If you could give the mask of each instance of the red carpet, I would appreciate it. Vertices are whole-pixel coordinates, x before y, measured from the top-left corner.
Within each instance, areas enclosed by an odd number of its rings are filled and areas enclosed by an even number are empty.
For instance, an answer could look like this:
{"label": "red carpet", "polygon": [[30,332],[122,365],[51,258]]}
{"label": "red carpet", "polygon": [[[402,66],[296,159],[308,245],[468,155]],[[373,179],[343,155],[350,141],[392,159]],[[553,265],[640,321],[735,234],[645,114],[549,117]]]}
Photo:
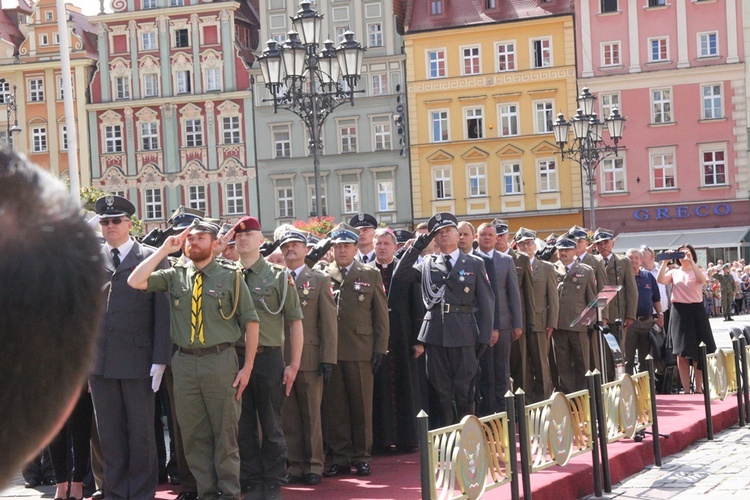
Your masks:
{"label": "red carpet", "polygon": [[[373,471],[372,476],[361,478],[353,475],[336,478],[324,478],[322,484],[316,487],[292,486],[283,488],[284,500],[341,499],[420,499],[419,453],[375,457],[371,464]],[[668,439],[661,438],[662,454],[663,458],[680,451],[694,442],[707,437],[705,414],[702,395],[657,395],[657,403],[660,431],[670,435]],[[573,458],[565,468],[556,466],[531,475],[533,500],[554,500],[578,498],[594,493],[593,472],[590,453]],[[637,443],[631,440],[624,440],[608,446],[612,485],[654,463],[652,437],[648,434],[642,443]],[[712,403],[714,431],[716,433],[737,423],[736,397],[730,395],[725,402],[717,401]],[[482,498],[493,499],[510,499],[510,489],[507,485],[486,493]],[[173,499],[177,493],[170,490],[162,490],[157,495],[157,499]]]}

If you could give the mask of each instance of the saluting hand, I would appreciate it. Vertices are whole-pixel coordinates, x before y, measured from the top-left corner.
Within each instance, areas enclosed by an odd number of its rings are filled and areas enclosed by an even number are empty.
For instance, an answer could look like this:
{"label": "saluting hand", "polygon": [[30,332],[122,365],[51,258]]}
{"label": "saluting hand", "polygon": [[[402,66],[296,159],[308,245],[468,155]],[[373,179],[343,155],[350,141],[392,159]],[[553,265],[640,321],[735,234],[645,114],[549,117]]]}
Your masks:
{"label": "saluting hand", "polygon": [[229,243],[235,236],[235,231],[236,230],[232,229],[221,236],[217,238],[218,244],[214,251],[214,255],[218,256],[225,250]]}
{"label": "saluting hand", "polygon": [[181,233],[177,235],[173,235],[168,237],[163,243],[162,248],[166,249],[169,254],[176,252],[182,249],[185,241],[186,241],[189,231],[186,229]]}

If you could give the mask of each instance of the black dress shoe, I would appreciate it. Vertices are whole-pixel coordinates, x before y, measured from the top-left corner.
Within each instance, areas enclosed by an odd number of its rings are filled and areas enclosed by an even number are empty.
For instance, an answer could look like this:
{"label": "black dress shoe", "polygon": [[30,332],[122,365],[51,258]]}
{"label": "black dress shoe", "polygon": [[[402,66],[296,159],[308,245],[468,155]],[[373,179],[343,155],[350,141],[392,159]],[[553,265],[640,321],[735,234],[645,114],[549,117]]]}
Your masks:
{"label": "black dress shoe", "polygon": [[355,465],[357,472],[356,472],[358,476],[368,476],[371,474],[371,470],[369,464],[365,462],[361,462],[356,464]]}
{"label": "black dress shoe", "polygon": [[198,500],[198,496],[196,492],[184,492],[179,494],[176,498],[176,500]]}
{"label": "black dress shoe", "polygon": [[55,486],[57,482],[56,481],[54,477],[47,477],[42,480],[41,484],[47,486]]}
{"label": "black dress shoe", "polygon": [[287,484],[298,484],[303,482],[303,478],[302,477],[293,475],[289,473],[286,473],[284,477],[284,482]]}
{"label": "black dress shoe", "polygon": [[304,477],[304,484],[309,485],[317,485],[321,483],[321,476],[317,474],[313,473],[307,473]]}
{"label": "black dress shoe", "polygon": [[39,480],[35,478],[30,478],[25,481],[24,486],[26,488],[35,488],[41,484],[43,483]]}
{"label": "black dress shoe", "polygon": [[348,466],[345,466],[337,464],[333,464],[328,470],[324,471],[323,476],[328,477],[332,477],[350,474],[352,469]]}
{"label": "black dress shoe", "polygon": [[168,483],[171,485],[179,485],[181,484],[181,480],[179,474],[175,473],[174,474],[170,474],[168,477]]}
{"label": "black dress shoe", "polygon": [[107,497],[105,497],[105,493],[104,491],[100,489],[101,490],[97,490],[89,497],[93,500],[103,500]]}

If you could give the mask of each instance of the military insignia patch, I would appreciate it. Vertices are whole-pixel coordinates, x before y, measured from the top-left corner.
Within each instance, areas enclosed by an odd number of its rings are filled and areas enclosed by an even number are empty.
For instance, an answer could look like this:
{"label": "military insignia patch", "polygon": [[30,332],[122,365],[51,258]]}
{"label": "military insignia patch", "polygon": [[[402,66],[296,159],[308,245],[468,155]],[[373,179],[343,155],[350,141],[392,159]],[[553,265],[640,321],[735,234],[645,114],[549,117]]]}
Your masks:
{"label": "military insignia patch", "polygon": [[114,204],[114,196],[110,196],[112,195],[105,197],[105,202],[108,207],[112,207]]}

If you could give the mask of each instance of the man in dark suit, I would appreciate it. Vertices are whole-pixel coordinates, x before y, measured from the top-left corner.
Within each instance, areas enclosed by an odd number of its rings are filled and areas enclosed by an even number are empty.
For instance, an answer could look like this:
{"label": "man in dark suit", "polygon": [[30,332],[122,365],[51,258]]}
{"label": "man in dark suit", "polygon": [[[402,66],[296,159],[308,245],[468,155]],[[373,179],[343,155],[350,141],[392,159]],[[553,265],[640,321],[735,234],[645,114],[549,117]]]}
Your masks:
{"label": "man in dark suit", "polygon": [[[292,389],[282,409],[282,422],[287,444],[288,469],[285,478],[288,484],[300,483],[315,485],[320,483],[325,461],[321,422],[321,405],[324,386],[337,359],[337,348],[338,330],[336,305],[332,296],[330,278],[319,271],[310,269],[305,263],[307,238],[300,231],[289,231],[281,235],[280,246],[287,267],[292,275],[303,312],[303,344],[299,370]],[[291,359],[291,345],[285,342],[285,359]],[[286,323],[285,328],[288,339],[290,326]]]}
{"label": "man in dark suit", "polygon": [[352,465],[356,468],[357,476],[371,475],[370,462],[372,446],[372,420],[373,376],[378,370],[387,351],[389,332],[388,307],[379,270],[356,261],[358,235],[355,229],[341,223],[328,235],[334,246],[334,262],[327,267],[327,273],[331,278],[338,309],[338,358],[326,390],[326,402],[330,436],[329,443],[332,449],[334,463],[323,475],[329,477],[350,474]]}
{"label": "man in dark suit", "polygon": [[[90,384],[104,464],[106,497],[112,499],[150,499],[154,497],[158,479],[154,418],[155,393],[159,388],[166,365],[170,362],[172,347],[169,326],[169,307],[166,293],[144,293],[127,286],[127,278],[136,266],[156,250],[150,247],[142,245],[129,236],[135,208],[131,202],[119,196],[106,196],[97,200],[95,208],[99,217],[105,242],[102,246],[102,261],[105,273],[106,310],[99,339],[95,368],[90,379]],[[160,269],[169,268],[167,258],[158,264]]]}
{"label": "man in dark suit", "polygon": [[[394,279],[422,283],[423,300],[427,310],[418,339],[425,344],[427,376],[439,399],[442,425],[449,425],[474,412],[474,394],[478,364],[477,360],[491,340],[494,310],[494,295],[488,279],[483,261],[475,256],[461,253],[458,247],[457,219],[452,213],[443,212],[433,216],[428,223],[428,233],[419,237],[401,259],[394,274]],[[434,238],[441,254],[425,255],[421,263],[414,265],[421,253]]]}
{"label": "man in dark suit", "polygon": [[495,298],[493,325],[493,338],[488,348],[479,361],[482,370],[479,382],[479,388],[482,400],[478,414],[485,415],[505,411],[506,407],[504,396],[511,389],[510,378],[510,356],[512,340],[521,336],[523,324],[520,293],[515,265],[512,258],[495,250],[497,235],[494,224],[484,223],[479,226],[477,234],[478,248],[471,253],[483,260]]}

